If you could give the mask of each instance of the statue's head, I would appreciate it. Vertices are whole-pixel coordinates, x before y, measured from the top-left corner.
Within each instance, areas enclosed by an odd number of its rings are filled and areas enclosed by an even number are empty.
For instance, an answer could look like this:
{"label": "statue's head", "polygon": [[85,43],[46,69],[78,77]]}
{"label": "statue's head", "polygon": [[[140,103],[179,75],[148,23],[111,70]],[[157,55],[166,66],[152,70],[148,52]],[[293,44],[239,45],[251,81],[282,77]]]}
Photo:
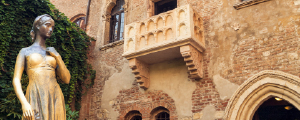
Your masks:
{"label": "statue's head", "polygon": [[50,15],[46,14],[42,15],[41,15],[37,17],[36,18],[33,23],[33,25],[32,29],[30,33],[32,40],[34,43],[37,34],[41,35],[42,37],[49,38],[52,34],[54,27],[55,24],[53,19],[52,19]]}

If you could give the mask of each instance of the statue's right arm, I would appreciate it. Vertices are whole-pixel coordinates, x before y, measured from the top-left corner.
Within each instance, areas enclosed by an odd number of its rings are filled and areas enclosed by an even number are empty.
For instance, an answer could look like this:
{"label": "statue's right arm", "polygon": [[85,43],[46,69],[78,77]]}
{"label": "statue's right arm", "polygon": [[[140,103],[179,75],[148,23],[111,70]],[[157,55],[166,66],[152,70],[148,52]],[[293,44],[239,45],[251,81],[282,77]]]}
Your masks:
{"label": "statue's right arm", "polygon": [[17,57],[17,58],[15,66],[13,81],[13,84],[15,92],[22,105],[23,115],[25,118],[30,119],[31,116],[34,116],[33,111],[24,94],[22,90],[21,80],[22,74],[24,70],[25,64],[25,58],[24,47],[19,53]]}

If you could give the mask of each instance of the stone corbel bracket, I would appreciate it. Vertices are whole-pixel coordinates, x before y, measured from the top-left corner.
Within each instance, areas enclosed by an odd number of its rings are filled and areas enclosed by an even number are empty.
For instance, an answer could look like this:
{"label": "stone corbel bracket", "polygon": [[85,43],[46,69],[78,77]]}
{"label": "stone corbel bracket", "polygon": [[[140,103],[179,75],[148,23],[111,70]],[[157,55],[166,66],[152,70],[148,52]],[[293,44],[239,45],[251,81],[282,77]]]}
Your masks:
{"label": "stone corbel bracket", "polygon": [[145,89],[149,88],[150,84],[149,77],[150,76],[149,73],[149,69],[148,64],[146,64],[139,60],[135,58],[129,60],[129,66],[132,70],[133,75],[134,74],[137,81],[137,83],[139,83],[141,88]]}
{"label": "stone corbel bracket", "polygon": [[201,53],[196,49],[192,46],[190,45],[184,45],[186,46],[181,46],[180,48],[180,52],[186,63],[186,65],[188,68],[189,74],[190,72],[189,78],[196,79],[204,78],[203,77],[203,57],[202,53]]}
{"label": "stone corbel bracket", "polygon": [[[180,47],[180,52],[186,63],[186,65],[188,68],[189,74],[189,78],[198,80],[199,79],[203,78],[203,57],[202,53],[195,48],[191,45],[185,45]],[[141,88],[145,89],[149,88],[150,84],[149,65],[141,61],[136,58],[131,58],[133,59],[129,59],[129,66],[132,70],[133,75],[134,74],[137,81],[137,83],[139,83]]]}

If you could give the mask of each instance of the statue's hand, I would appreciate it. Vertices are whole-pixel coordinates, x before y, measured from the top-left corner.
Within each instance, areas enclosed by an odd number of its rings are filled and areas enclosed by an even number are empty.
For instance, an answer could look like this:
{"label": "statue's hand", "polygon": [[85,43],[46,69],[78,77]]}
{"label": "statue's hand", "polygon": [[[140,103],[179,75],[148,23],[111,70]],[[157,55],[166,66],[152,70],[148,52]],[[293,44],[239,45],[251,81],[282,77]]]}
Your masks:
{"label": "statue's hand", "polygon": [[52,56],[56,58],[56,57],[60,56],[58,52],[56,51],[54,47],[48,47],[47,49],[46,47],[46,52],[50,54]]}
{"label": "statue's hand", "polygon": [[34,120],[34,111],[32,109],[31,105],[27,102],[22,105],[23,115],[26,120]]}

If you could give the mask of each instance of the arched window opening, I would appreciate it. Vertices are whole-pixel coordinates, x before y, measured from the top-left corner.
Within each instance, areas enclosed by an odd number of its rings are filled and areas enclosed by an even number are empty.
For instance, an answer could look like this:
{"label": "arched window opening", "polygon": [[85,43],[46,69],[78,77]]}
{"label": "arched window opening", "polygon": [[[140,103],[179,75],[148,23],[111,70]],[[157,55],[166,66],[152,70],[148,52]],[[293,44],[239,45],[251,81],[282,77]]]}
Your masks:
{"label": "arched window opening", "polygon": [[170,111],[164,107],[160,106],[158,107],[156,107],[156,108],[152,110],[150,114],[151,114],[151,116],[150,120],[170,120]]}
{"label": "arched window opening", "polygon": [[73,22],[82,29],[84,29],[85,19],[85,17],[80,17],[78,18],[74,21]]}
{"label": "arched window opening", "polygon": [[129,112],[128,112],[125,117],[125,120],[142,120],[142,114],[138,111],[134,110]]}
{"label": "arched window opening", "polygon": [[281,98],[276,97],[272,97],[266,101],[261,105],[260,106],[255,113],[252,120],[300,120],[300,111],[294,106]]}
{"label": "arched window opening", "polygon": [[169,11],[174,9],[177,8],[177,0],[160,0],[162,1],[155,2],[155,8],[154,12],[155,10],[155,15],[157,15],[161,13]]}
{"label": "arched window opening", "polygon": [[157,115],[156,115],[155,119],[156,117],[156,120],[169,120],[170,118],[169,113],[165,112],[161,112]]}
{"label": "arched window opening", "polygon": [[112,9],[111,13],[110,28],[110,41],[109,41],[110,43],[120,40],[122,40],[124,36],[124,8],[122,7],[124,4],[124,0],[117,0],[116,2],[116,6]]}
{"label": "arched window opening", "polygon": [[134,116],[129,120],[142,120],[142,117],[138,115]]}

